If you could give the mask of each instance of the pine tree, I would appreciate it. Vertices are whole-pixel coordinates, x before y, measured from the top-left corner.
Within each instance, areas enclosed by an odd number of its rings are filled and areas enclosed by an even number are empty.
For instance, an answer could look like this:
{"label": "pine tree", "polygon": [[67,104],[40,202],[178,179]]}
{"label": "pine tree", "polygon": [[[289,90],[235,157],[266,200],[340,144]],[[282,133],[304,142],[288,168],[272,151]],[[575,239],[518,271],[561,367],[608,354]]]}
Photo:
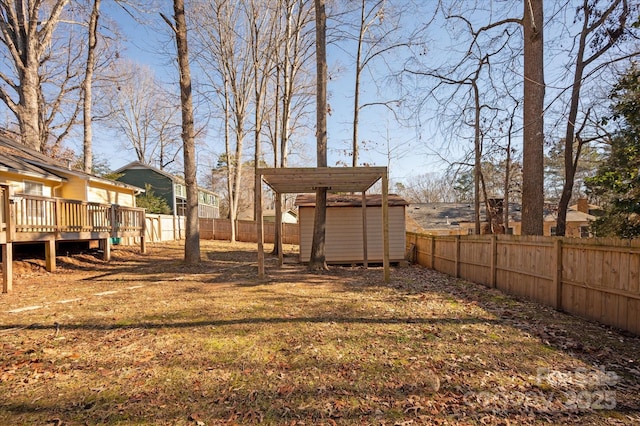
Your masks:
{"label": "pine tree", "polygon": [[613,89],[611,98],[614,102],[612,109],[612,119],[620,124],[619,130],[612,135],[610,147],[605,160],[594,177],[586,180],[587,186],[594,195],[601,197],[605,202],[605,214],[594,223],[593,230],[597,236],[618,236],[624,238],[632,238],[640,236],[640,117],[637,113],[640,107],[640,67],[634,64]]}

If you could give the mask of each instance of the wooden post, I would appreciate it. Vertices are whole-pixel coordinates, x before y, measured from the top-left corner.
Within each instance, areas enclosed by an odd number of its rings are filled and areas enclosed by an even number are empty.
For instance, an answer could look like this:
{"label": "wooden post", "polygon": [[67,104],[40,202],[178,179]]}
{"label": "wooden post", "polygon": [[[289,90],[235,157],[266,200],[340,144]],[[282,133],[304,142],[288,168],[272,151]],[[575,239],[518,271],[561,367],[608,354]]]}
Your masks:
{"label": "wooden post", "polygon": [[1,193],[2,197],[1,204],[3,208],[3,216],[5,223],[5,240],[4,238],[5,243],[0,248],[2,251],[1,257],[2,263],[2,293],[8,293],[12,291],[13,265],[12,261],[13,249],[12,243],[14,236],[14,226],[13,209],[11,205],[11,187],[3,184]]}
{"label": "wooden post", "polygon": [[362,192],[362,224],[363,240],[362,238],[363,244],[363,265],[365,269],[368,268],[368,243],[367,236],[368,238],[367,226],[366,191]]}
{"label": "wooden post", "polygon": [[2,272],[3,282],[2,293],[8,293],[12,291],[12,270],[13,266],[12,261],[12,242],[8,242],[2,245]]}
{"label": "wooden post", "polygon": [[455,276],[456,278],[460,278],[460,235],[456,235],[455,238]]}
{"label": "wooden post", "polygon": [[562,296],[562,239],[558,238],[554,240],[553,255],[553,262],[554,268],[552,269],[554,272],[553,276],[552,295],[555,299],[554,304],[555,309],[562,311],[563,309]]}
{"label": "wooden post", "polygon": [[100,244],[103,251],[103,260],[106,261],[110,261],[111,255],[111,243],[110,238],[108,238],[100,240]]}
{"label": "wooden post", "polygon": [[388,172],[385,168],[382,178],[382,199],[383,233],[383,256],[384,278],[384,282],[387,283],[390,281],[389,236],[389,228],[388,183]]}
{"label": "wooden post", "polygon": [[62,220],[62,207],[61,200],[57,199],[56,199],[54,207],[55,211],[54,213],[55,217],[55,232],[56,238],[60,238],[60,234],[62,230],[63,225]]}
{"label": "wooden post", "polygon": [[431,269],[436,269],[435,266],[435,257],[436,245],[436,241],[435,236],[432,235],[431,238],[431,254],[430,258],[431,264]]}
{"label": "wooden post", "polygon": [[[264,256],[264,245],[263,222],[262,199],[262,173],[256,169],[255,186],[256,214],[257,230],[258,266],[258,279],[264,279],[265,275]],[[231,226],[234,226],[233,222]]]}
{"label": "wooden post", "polygon": [[53,238],[45,241],[45,258],[46,270],[49,272],[54,272],[56,268],[56,251],[55,246],[56,240]]}
{"label": "wooden post", "polygon": [[491,288],[496,288],[497,284],[497,237],[495,234],[491,236],[491,267],[490,284],[489,282]]}
{"label": "wooden post", "polygon": [[282,266],[284,262],[283,247],[283,243],[284,236],[282,222],[282,194],[276,192],[276,207],[275,211],[276,213],[275,222],[274,239],[277,232],[281,236],[273,243],[277,243],[277,247],[278,259],[279,266]]}
{"label": "wooden post", "polygon": [[141,231],[140,244],[141,254],[145,254],[147,250],[146,245],[146,216],[145,212],[140,212],[141,220]]}
{"label": "wooden post", "polygon": [[118,228],[117,219],[117,211],[116,213],[117,206],[113,204],[112,204],[110,208],[110,223],[111,227],[110,231],[111,237],[117,237]]}

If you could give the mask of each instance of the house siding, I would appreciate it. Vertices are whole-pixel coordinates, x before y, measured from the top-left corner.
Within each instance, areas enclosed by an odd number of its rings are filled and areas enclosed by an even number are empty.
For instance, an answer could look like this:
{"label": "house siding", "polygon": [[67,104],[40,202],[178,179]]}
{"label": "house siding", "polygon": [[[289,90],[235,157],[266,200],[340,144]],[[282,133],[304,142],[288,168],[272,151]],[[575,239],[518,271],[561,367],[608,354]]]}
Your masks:
{"label": "house siding", "polygon": [[88,191],[87,182],[84,180],[74,176],[69,176],[67,182],[63,186],[60,191],[60,197],[63,198],[76,200],[83,201],[88,201]]}
{"label": "house siding", "polygon": [[41,183],[43,186],[43,196],[47,197],[51,197],[53,193],[53,187],[60,184],[59,182],[51,183],[53,182],[40,178],[28,176],[24,176],[17,174],[5,172],[0,173],[0,182],[10,186],[13,194],[19,194],[24,193],[24,183],[25,181]]}
{"label": "house siding", "polygon": [[175,214],[174,209],[175,208],[173,183],[169,178],[150,169],[136,168],[133,168],[122,171],[122,176],[117,179],[119,181],[145,189],[145,185],[151,185],[154,196],[164,199],[171,210],[171,214]]}
{"label": "house siding", "polygon": [[89,194],[88,201],[106,204],[115,204],[128,207],[136,207],[135,199],[135,195],[133,191],[128,193],[116,191],[106,187],[97,185],[89,187]]}
{"label": "house siding", "polygon": [[[327,207],[327,216],[325,252],[326,261],[330,263],[359,263],[364,261],[363,249],[362,207]],[[389,207],[389,250],[391,262],[397,262],[404,259],[405,243],[405,211],[404,206]],[[369,262],[383,262],[383,240],[382,207],[367,207],[367,249]],[[299,211],[300,241],[300,261],[309,262],[313,233],[314,214],[315,208],[300,206]]]}

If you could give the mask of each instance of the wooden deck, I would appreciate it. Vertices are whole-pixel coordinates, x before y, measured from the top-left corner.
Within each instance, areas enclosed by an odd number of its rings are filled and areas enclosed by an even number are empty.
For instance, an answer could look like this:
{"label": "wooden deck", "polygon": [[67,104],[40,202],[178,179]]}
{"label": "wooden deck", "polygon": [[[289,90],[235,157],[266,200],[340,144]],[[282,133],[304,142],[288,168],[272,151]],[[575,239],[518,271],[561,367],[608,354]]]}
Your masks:
{"label": "wooden deck", "polygon": [[0,185],[0,244],[2,252],[2,292],[6,293],[12,290],[12,257],[13,243],[28,243],[41,242],[45,244],[46,268],[49,272],[55,270],[55,242],[60,241],[78,241],[99,240],[105,261],[110,259],[110,238],[139,237],[142,253],[146,252],[145,241],[145,209],[63,199],[20,194],[12,197],[8,185]]}

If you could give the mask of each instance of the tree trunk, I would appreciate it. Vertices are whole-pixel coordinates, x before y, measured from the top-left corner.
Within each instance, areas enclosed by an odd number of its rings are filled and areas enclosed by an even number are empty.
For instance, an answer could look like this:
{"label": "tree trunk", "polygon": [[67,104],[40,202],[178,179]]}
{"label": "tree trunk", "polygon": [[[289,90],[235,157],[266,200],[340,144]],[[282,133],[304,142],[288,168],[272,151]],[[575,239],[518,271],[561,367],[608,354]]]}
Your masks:
{"label": "tree trunk", "polygon": [[196,173],[195,136],[193,111],[192,90],[188,51],[187,30],[184,6],[184,0],[174,0],[175,27],[180,79],[182,118],[182,131],[185,181],[187,195],[185,255],[184,259],[186,264],[192,265],[200,263],[199,225],[198,214],[198,193]]}
{"label": "tree trunk", "polygon": [[[40,152],[42,148],[42,142],[40,136],[40,121],[39,80],[37,67],[33,66],[27,66],[24,70],[21,79],[22,87],[20,93],[20,98],[19,107],[20,113],[18,118],[22,141],[23,145]],[[34,57],[33,61],[36,61]]]}
{"label": "tree trunk", "polygon": [[[317,167],[327,167],[327,122],[326,115],[327,111],[326,102],[327,70],[326,47],[326,25],[325,0],[315,0],[316,22],[316,53],[317,75],[317,127],[316,131],[317,143]],[[327,195],[327,187],[316,189],[316,201],[314,221],[314,229],[310,257],[309,268],[313,270],[322,270],[327,269],[325,254],[326,201]]]}
{"label": "tree trunk", "polygon": [[90,18],[88,33],[88,50],[85,77],[83,84],[84,93],[83,102],[83,149],[84,171],[91,174],[92,168],[92,91],[93,75],[95,67],[95,53],[97,42],[97,28],[100,12],[100,8],[101,0],[94,0],[93,7]]}
{"label": "tree trunk", "polygon": [[[481,156],[482,152],[481,147],[481,136],[480,119],[481,115],[479,93],[477,82],[478,75],[482,65],[480,65],[476,73],[476,78],[472,82],[472,86],[474,94],[474,105],[475,109],[474,128],[474,193],[475,235],[481,235],[480,205],[480,183],[482,170],[481,169]],[[485,202],[486,200],[486,191],[485,193]]]}
{"label": "tree trunk", "polygon": [[524,0],[524,101],[523,118],[524,122],[523,143],[523,183],[522,206],[522,235],[543,235],[543,230],[544,185],[543,172],[543,166],[544,124],[543,119],[545,86],[544,79],[543,46],[543,0]]}
{"label": "tree trunk", "polygon": [[507,142],[505,164],[505,174],[503,190],[504,191],[503,204],[503,219],[504,233],[508,235],[509,229],[509,204],[510,194],[509,194],[511,174],[511,142],[513,126],[513,115],[510,120],[509,130],[507,136]]}
{"label": "tree trunk", "polygon": [[361,72],[362,51],[363,39],[365,31],[365,0],[361,0],[361,10],[360,25],[356,58],[356,69],[355,76],[354,97],[353,122],[352,153],[352,166],[357,168],[359,155],[358,138],[359,112],[360,78]]}

